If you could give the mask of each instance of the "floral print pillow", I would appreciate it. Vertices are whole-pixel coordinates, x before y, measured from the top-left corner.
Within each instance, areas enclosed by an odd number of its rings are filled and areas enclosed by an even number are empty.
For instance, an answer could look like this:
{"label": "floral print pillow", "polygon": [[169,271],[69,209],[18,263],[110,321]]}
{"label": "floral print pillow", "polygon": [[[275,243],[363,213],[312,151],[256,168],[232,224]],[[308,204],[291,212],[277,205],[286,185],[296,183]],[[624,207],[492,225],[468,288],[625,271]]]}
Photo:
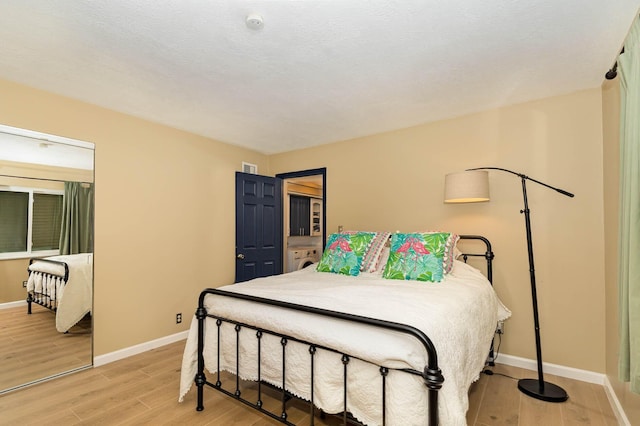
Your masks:
{"label": "floral print pillow", "polygon": [[428,233],[397,233],[392,235],[389,258],[383,273],[383,278],[389,279],[440,282],[445,274],[445,262],[452,254],[451,240],[457,240],[457,238],[452,238],[452,234],[441,232],[430,232]]}
{"label": "floral print pillow", "polygon": [[333,234],[329,236],[324,252],[316,269],[320,272],[329,272],[347,275],[356,276],[360,273],[363,258],[376,233],[358,232],[353,234]]}

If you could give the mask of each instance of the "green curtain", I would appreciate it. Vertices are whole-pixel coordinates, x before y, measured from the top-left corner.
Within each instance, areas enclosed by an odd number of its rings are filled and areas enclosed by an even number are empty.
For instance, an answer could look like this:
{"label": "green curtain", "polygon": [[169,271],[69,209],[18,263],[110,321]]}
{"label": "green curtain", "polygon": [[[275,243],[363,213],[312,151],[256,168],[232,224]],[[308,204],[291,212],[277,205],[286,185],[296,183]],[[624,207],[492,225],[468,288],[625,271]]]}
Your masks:
{"label": "green curtain", "polygon": [[65,190],[63,204],[62,222],[59,247],[60,253],[64,255],[82,253],[88,253],[93,252],[93,185],[76,182],[65,182]]}
{"label": "green curtain", "polygon": [[620,215],[619,238],[619,274],[618,278],[619,298],[619,319],[620,339],[619,362],[619,377],[622,381],[630,382],[631,392],[640,393],[640,21],[636,19],[625,42],[625,52],[619,56],[618,67],[620,74],[621,107],[620,142]]}

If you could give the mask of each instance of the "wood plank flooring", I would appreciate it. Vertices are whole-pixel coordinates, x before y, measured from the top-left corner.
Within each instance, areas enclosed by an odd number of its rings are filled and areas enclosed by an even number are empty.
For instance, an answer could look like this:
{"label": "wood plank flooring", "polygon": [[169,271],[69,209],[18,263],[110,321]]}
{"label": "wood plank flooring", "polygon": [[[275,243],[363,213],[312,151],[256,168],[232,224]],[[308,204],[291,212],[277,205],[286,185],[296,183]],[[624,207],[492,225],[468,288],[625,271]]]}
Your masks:
{"label": "wood plank flooring", "polygon": [[[184,345],[182,341],[100,367],[76,373],[0,396],[0,425],[183,425],[242,425],[253,426],[282,424],[265,415],[258,413],[241,403],[214,390],[205,391],[205,411],[195,411],[195,389],[191,390],[182,404],[177,402],[181,361]],[[470,406],[467,417],[468,424],[476,426],[502,425],[539,426],[599,425],[612,426],[617,423],[602,386],[546,375],[547,380],[562,386],[571,395],[567,402],[558,404],[541,402],[518,392],[515,378],[535,377],[534,372],[497,364],[493,369],[496,375],[484,375],[470,389]],[[289,420],[297,424],[310,424],[307,405],[299,404],[289,412]],[[340,424],[333,419],[315,420],[317,425]],[[265,398],[265,405],[279,406],[277,399]]]}
{"label": "wood plank flooring", "polygon": [[613,426],[618,424],[607,397],[603,386],[569,379],[545,373],[545,380],[563,387],[570,397],[565,403],[548,403],[526,396],[517,389],[517,380],[521,378],[537,378],[536,372],[509,366],[498,364],[492,368],[495,374],[491,376],[482,375],[479,381],[472,385],[469,395],[470,407],[467,416],[467,424],[477,426],[500,425],[546,426],[591,425]]}
{"label": "wood plank flooring", "polygon": [[32,315],[27,315],[27,307],[24,306],[0,310],[0,391],[6,389],[62,372],[71,370],[91,364],[91,321],[89,316],[82,320],[67,333],[60,333],[56,330],[54,313],[38,305],[32,304]]}

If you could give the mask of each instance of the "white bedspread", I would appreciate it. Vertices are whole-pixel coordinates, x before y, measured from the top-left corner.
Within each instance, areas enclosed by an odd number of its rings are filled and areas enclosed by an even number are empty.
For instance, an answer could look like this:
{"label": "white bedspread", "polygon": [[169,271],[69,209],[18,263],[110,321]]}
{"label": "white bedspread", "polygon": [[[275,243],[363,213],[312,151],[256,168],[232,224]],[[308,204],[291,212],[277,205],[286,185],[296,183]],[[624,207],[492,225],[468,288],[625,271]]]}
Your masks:
{"label": "white bedspread", "polygon": [[[51,256],[46,259],[66,262],[69,268],[69,276],[66,285],[61,285],[61,281],[53,280],[45,280],[38,274],[30,274],[27,286],[28,291],[39,291],[46,290],[48,295],[57,301],[56,328],[59,332],[66,332],[87,314],[91,312],[92,302],[93,262],[91,253],[82,253],[82,254]],[[53,273],[64,275],[64,267],[50,263],[34,261],[29,267],[30,271]]]}
{"label": "white bedspread", "polygon": [[[476,269],[457,260],[453,270],[442,283],[423,283],[407,281],[385,280],[374,274],[362,274],[358,277],[316,272],[314,265],[300,271],[223,287],[225,290],[386,320],[411,325],[425,332],[434,343],[438,353],[438,359],[445,381],[439,395],[440,425],[465,425],[469,387],[478,377],[487,357],[497,321],[507,319],[511,314],[501,303],[486,278]],[[427,363],[427,357],[422,345],[410,336],[298,312],[284,311],[280,308],[253,305],[249,302],[209,295],[205,302],[208,312],[327,346],[377,364],[392,368],[411,368],[422,371]],[[392,371],[388,376],[387,411],[389,425],[426,424],[427,392],[421,378]],[[381,379],[377,368],[353,358],[349,364],[348,409],[358,419],[368,425],[380,424]],[[342,366],[339,355],[319,351],[315,364],[314,402],[328,413],[343,411]],[[291,341],[287,346],[287,387],[290,392],[310,400],[308,347]],[[262,340],[261,378],[277,386],[283,385],[280,369],[282,348],[279,339],[266,335]],[[189,391],[197,370],[197,322],[194,317],[184,351],[179,400]],[[254,332],[240,332],[242,358],[240,377],[253,380],[257,378],[256,338]],[[235,333],[231,325],[223,324],[222,354],[221,369],[235,373]],[[207,319],[204,357],[208,372],[215,372],[217,347],[215,320]],[[293,358],[301,358],[297,366],[292,363]]]}

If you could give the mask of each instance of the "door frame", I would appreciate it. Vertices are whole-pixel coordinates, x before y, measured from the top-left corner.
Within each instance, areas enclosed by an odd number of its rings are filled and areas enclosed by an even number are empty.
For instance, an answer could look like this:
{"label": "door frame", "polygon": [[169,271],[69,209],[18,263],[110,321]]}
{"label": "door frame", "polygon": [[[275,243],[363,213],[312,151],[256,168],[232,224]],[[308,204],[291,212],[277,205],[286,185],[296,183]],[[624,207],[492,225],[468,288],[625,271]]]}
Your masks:
{"label": "door frame", "polygon": [[[276,178],[280,178],[284,182],[286,179],[322,175],[322,195],[323,199],[322,208],[322,247],[324,248],[326,241],[326,178],[327,170],[325,166],[321,168],[311,169],[291,172],[281,173],[275,175]],[[283,216],[283,229],[285,229],[285,220],[288,220]],[[285,199],[286,195],[283,191],[282,195],[283,203]],[[283,253],[286,248],[287,247],[283,247]]]}

